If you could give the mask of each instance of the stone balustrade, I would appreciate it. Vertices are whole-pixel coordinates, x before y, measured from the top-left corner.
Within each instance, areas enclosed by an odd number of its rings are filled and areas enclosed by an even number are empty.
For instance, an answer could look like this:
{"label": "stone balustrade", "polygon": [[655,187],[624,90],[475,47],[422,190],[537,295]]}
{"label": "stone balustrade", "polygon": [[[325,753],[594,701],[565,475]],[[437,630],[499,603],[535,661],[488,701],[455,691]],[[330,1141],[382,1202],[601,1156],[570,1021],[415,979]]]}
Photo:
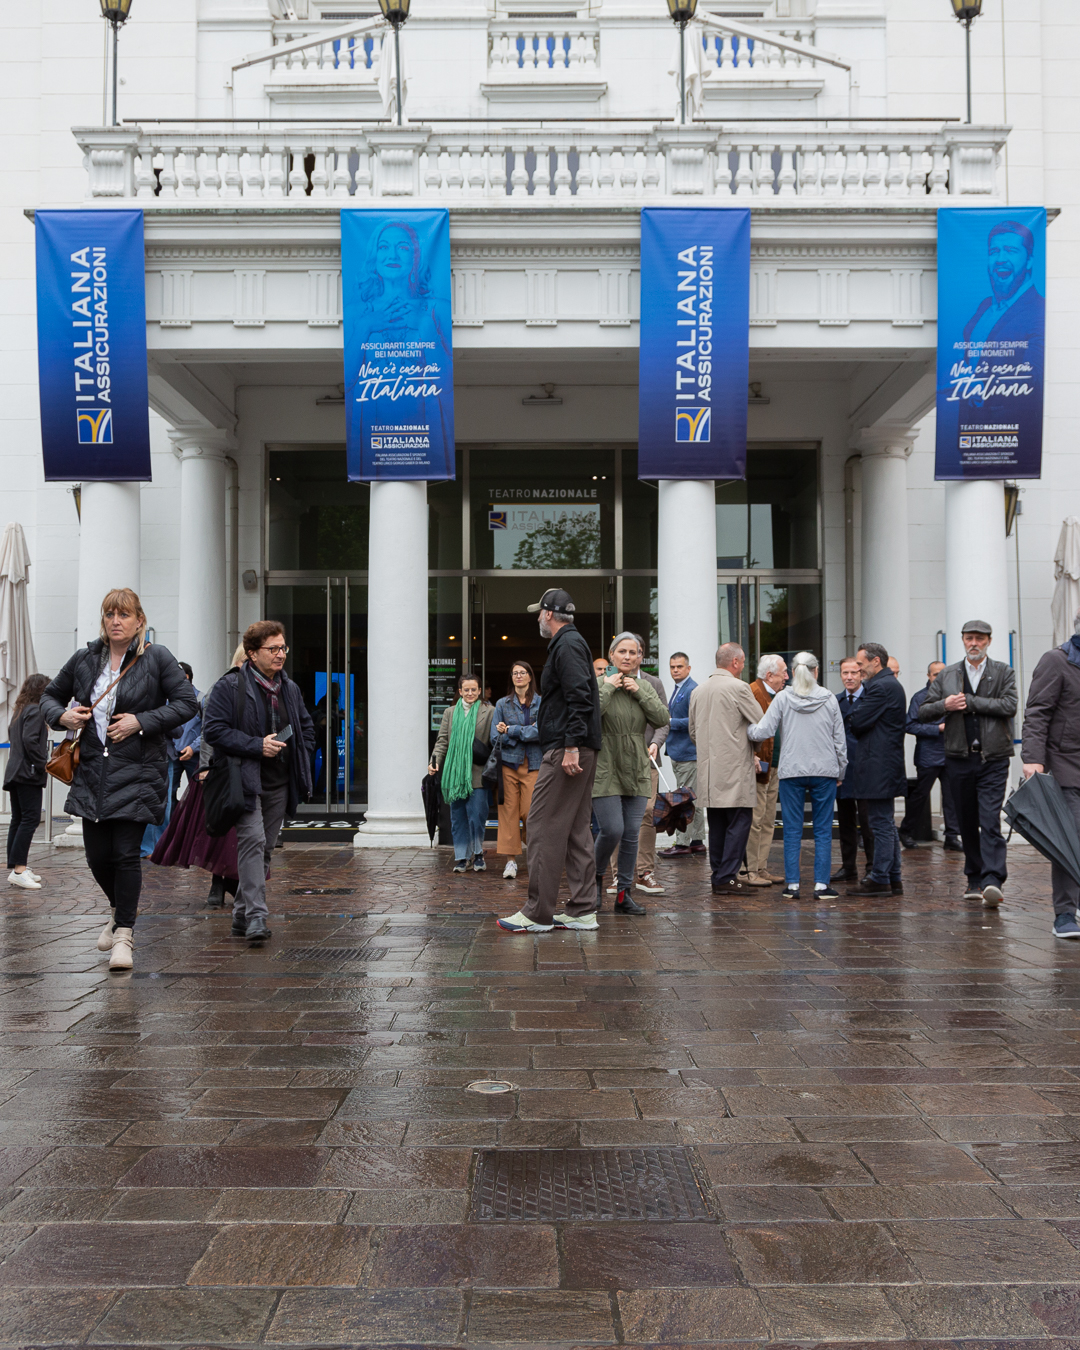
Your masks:
{"label": "stone balustrade", "polygon": [[[716,67],[721,74],[736,70],[745,75],[751,72],[761,75],[790,74],[796,70],[808,70],[816,68],[817,62],[812,58],[768,43],[731,34],[720,34],[709,31],[703,38],[706,68],[710,73],[710,78],[716,78],[711,68]],[[776,30],[778,36],[809,45],[813,44],[813,28],[784,28]]]}
{"label": "stone balustrade", "polygon": [[[385,34],[361,33],[355,37],[331,39],[301,51],[285,52],[267,62],[267,68],[279,76],[286,72],[323,73],[328,79],[340,74],[368,71],[377,81]],[[286,23],[280,22],[274,25],[274,43],[283,47],[295,41],[317,37],[320,25],[296,22]],[[332,23],[321,27],[341,27]]]}
{"label": "stone balustrade", "polygon": [[574,72],[595,71],[599,63],[599,23],[594,20],[572,20],[554,18],[550,20],[504,20],[488,25],[489,70],[495,75],[519,71],[530,75],[559,74]]}
{"label": "stone balustrade", "polygon": [[761,205],[795,202],[894,203],[960,197],[996,201],[998,159],[1009,129],[952,124],[930,131],[858,128],[818,131],[781,126],[657,125],[647,128],[603,122],[555,129],[404,126],[351,127],[269,123],[74,129],[88,172],[88,198],[133,198],[150,203],[191,206],[229,201],[306,204],[327,199],[409,198],[446,204],[463,199],[498,206],[525,200],[531,205],[650,200],[660,198],[747,199]]}

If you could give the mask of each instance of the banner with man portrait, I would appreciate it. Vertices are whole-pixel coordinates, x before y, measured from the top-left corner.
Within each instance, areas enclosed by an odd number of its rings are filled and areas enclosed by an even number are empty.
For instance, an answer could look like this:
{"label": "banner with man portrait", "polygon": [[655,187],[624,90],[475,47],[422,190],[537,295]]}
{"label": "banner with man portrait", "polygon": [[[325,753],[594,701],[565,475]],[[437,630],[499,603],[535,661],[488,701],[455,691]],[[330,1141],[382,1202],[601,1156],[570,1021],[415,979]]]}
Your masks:
{"label": "banner with man portrait", "polygon": [[1045,208],[946,208],[938,211],[938,306],[936,480],[1040,478],[1041,470],[1045,348],[1046,216]]}
{"label": "banner with man portrait", "polygon": [[455,478],[450,247],[448,210],[399,208],[392,211],[356,209],[341,212],[341,235],[347,451],[349,481],[417,480],[440,481]]}
{"label": "banner with man portrait", "polygon": [[39,210],[35,213],[37,328],[41,432],[45,481],[151,481],[145,291],[144,221],[142,209],[90,210]]}
{"label": "banner with man portrait", "polygon": [[750,216],[747,208],[643,208],[641,212],[641,306],[639,372],[639,477],[645,479],[741,479],[745,477],[749,359]]}

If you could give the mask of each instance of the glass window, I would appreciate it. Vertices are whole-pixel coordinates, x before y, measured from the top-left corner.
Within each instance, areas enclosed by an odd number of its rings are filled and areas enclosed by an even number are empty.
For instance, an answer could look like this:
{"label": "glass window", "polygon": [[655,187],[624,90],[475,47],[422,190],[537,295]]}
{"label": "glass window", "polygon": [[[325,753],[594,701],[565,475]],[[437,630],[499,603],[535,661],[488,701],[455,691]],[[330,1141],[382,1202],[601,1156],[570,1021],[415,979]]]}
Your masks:
{"label": "glass window", "polygon": [[738,642],[748,654],[743,678],[754,679],[759,656],[770,653],[781,654],[790,663],[793,655],[800,650],[810,650],[823,660],[821,587],[819,583],[777,584],[745,576],[722,578],[718,585],[719,639],[721,643]]}
{"label": "glass window", "polygon": [[804,448],[748,449],[746,481],[718,483],[716,488],[718,568],[746,569],[818,568],[817,451]]}
{"label": "glass window", "polygon": [[269,455],[269,523],[268,562],[270,570],[287,571],[315,569],[331,572],[366,570],[370,491],[366,484],[348,482],[345,447],[296,450],[270,450]]}
{"label": "glass window", "polygon": [[623,451],[623,567],[631,569],[657,567],[658,493],[656,482],[641,482],[637,475],[637,449]]}
{"label": "glass window", "polygon": [[460,481],[428,482],[427,491],[429,530],[429,568],[437,570],[455,569],[462,567],[462,489]]}
{"label": "glass window", "polygon": [[614,450],[546,449],[539,453],[522,446],[514,449],[475,449],[471,454],[472,567],[479,569],[514,569],[577,570],[614,566]]}
{"label": "glass window", "polygon": [[645,652],[642,668],[652,674],[658,674],[658,626],[657,585],[656,578],[626,577],[623,582],[624,589],[623,598],[624,628],[641,636],[644,644]]}

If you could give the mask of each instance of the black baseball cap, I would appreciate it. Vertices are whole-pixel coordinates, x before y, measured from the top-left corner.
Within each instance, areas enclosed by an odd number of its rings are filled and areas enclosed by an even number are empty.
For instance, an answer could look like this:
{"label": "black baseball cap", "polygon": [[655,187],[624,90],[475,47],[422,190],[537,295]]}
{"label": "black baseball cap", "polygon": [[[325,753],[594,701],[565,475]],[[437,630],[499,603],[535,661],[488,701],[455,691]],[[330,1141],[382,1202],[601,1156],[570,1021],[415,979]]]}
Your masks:
{"label": "black baseball cap", "polygon": [[565,590],[555,588],[545,591],[540,601],[527,607],[527,612],[534,613],[546,610],[572,618],[576,608],[571,596]]}

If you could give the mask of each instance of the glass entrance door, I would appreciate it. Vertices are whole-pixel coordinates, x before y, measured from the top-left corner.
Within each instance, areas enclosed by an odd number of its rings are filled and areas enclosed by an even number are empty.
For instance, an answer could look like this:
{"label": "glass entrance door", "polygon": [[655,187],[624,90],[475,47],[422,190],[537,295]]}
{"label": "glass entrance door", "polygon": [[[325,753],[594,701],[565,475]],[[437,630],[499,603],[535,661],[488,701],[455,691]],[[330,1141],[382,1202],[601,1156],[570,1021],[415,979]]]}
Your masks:
{"label": "glass entrance door", "polygon": [[300,804],[300,814],[327,817],[354,815],[367,804],[366,716],[367,712],[367,639],[366,584],[346,577],[327,577],[321,584],[305,579],[299,584],[276,584],[267,588],[266,615],[283,623],[290,649],[287,667],[290,677],[297,683],[315,727],[315,742],[311,765],[313,788],[312,801]]}

